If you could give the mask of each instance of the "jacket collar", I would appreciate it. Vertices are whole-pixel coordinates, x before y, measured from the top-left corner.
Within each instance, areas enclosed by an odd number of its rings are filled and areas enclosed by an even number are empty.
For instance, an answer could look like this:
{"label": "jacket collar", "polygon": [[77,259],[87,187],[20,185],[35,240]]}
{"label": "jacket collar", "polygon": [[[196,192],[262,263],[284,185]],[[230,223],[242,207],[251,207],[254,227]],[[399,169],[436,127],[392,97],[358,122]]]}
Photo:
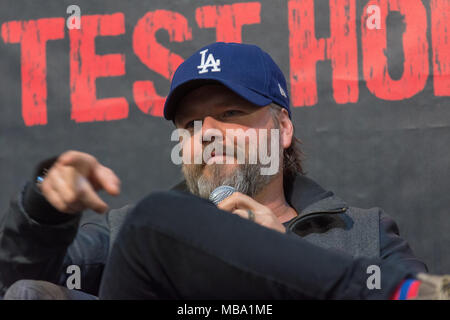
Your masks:
{"label": "jacket collar", "polygon": [[290,186],[285,187],[285,197],[288,202],[297,212],[299,217],[314,213],[323,212],[332,213],[345,211],[348,207],[345,201],[338,197],[332,192],[324,189],[317,183],[313,180],[303,175],[297,175]]}

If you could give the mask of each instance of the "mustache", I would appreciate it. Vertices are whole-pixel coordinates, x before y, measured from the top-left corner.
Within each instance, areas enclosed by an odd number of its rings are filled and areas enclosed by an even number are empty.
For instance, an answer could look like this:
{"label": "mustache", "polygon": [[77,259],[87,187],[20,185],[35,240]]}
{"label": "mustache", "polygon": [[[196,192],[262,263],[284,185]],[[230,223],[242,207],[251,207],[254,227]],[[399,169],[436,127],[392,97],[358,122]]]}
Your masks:
{"label": "mustache", "polygon": [[[214,156],[223,156],[232,157],[237,159],[238,155],[242,154],[246,157],[246,149],[239,145],[238,143],[230,144],[219,142],[209,141],[205,141],[202,145],[201,151],[202,159],[202,164],[196,164],[199,165],[204,166],[208,160]],[[212,145],[214,145],[213,149],[205,154],[205,150]],[[194,157],[198,154],[194,153]]]}

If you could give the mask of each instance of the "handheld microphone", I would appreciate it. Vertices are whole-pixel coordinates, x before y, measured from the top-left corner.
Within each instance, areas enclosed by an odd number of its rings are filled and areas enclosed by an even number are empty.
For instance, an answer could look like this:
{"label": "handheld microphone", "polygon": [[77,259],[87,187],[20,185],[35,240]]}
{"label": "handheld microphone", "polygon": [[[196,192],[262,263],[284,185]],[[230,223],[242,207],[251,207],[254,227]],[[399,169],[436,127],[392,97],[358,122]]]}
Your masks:
{"label": "handheld microphone", "polygon": [[209,197],[209,200],[215,204],[216,205],[217,205],[223,200],[230,196],[236,191],[235,188],[234,188],[230,186],[224,185],[216,188],[212,191]]}

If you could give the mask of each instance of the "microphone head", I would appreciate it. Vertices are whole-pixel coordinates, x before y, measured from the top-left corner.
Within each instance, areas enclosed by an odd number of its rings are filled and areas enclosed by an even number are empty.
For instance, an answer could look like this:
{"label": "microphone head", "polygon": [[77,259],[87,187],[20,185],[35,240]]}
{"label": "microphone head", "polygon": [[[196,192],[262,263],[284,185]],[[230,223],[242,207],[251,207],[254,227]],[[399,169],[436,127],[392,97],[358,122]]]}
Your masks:
{"label": "microphone head", "polygon": [[221,201],[230,196],[236,191],[235,188],[234,188],[230,186],[224,185],[216,188],[212,191],[208,199],[216,205],[218,205]]}

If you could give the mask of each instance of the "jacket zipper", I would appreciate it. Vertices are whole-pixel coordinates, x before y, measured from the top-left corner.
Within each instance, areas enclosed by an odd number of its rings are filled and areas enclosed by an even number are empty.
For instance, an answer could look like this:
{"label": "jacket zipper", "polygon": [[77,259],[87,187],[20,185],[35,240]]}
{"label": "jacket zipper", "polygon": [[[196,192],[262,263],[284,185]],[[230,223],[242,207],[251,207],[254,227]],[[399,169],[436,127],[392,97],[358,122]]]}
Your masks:
{"label": "jacket zipper", "polygon": [[337,209],[328,211],[326,211],[312,212],[302,216],[294,218],[289,224],[288,223],[287,229],[291,230],[292,225],[301,220],[312,215],[318,214],[331,213],[337,213],[344,212],[349,208],[347,207]]}

